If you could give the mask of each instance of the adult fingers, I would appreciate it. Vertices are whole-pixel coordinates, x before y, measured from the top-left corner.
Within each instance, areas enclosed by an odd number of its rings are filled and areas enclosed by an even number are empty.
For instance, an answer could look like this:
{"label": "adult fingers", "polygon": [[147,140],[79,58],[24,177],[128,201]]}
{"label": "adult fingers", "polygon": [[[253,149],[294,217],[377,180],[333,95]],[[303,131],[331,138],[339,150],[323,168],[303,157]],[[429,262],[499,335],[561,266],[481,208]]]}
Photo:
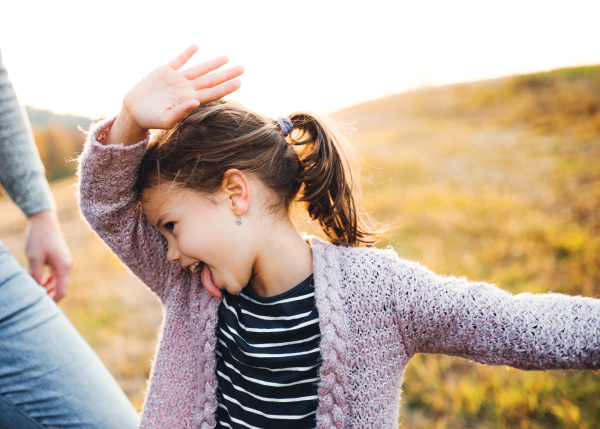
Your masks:
{"label": "adult fingers", "polygon": [[229,58],[224,55],[189,68],[181,72],[188,80],[192,80],[200,76],[208,73],[219,68],[225,64],[229,63]]}
{"label": "adult fingers", "polygon": [[241,87],[241,81],[237,80],[233,80],[218,86],[211,88],[204,89],[197,92],[198,96],[197,98],[200,102],[202,104],[217,100],[235,91]]}
{"label": "adult fingers", "polygon": [[64,267],[57,267],[54,272],[55,272],[55,276],[54,295],[51,297],[57,302],[65,296],[68,290],[71,278],[70,273],[70,268]]}
{"label": "adult fingers", "polygon": [[198,91],[199,90],[207,88],[211,88],[233,79],[243,74],[245,70],[243,66],[240,65],[221,71],[199,77],[192,82],[194,89]]}
{"label": "adult fingers", "polygon": [[68,253],[56,254],[49,262],[52,276],[54,280],[54,295],[51,297],[57,302],[66,295],[70,281],[70,273],[72,268],[73,262],[72,256]]}
{"label": "adult fingers", "polygon": [[197,100],[188,100],[171,109],[166,111],[161,118],[160,123],[160,129],[168,129],[172,128],[175,124],[189,115],[190,112],[201,103]]}
{"label": "adult fingers", "polygon": [[30,274],[38,284],[42,285],[43,266],[44,267],[43,259],[35,255],[28,255],[29,268]]}
{"label": "adult fingers", "polygon": [[42,285],[46,290],[47,293],[53,300],[58,301],[55,299],[56,295],[56,283],[57,283],[55,274],[52,269],[50,267],[49,272],[47,278],[45,278],[43,283]]}
{"label": "adult fingers", "polygon": [[199,49],[198,45],[194,44],[189,47],[180,54],[174,59],[166,64],[166,65],[174,70],[177,70],[183,66]]}

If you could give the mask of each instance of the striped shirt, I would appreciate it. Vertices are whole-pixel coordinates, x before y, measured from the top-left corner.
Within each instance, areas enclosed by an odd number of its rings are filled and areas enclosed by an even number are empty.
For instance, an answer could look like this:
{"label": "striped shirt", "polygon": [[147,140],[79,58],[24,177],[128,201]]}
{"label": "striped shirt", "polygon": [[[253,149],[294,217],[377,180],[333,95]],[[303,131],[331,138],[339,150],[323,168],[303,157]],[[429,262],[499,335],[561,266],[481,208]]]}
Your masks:
{"label": "striped shirt", "polygon": [[216,352],[217,358],[218,399],[217,420],[221,428],[255,429],[260,428],[314,428],[316,424],[319,372],[321,363],[319,317],[315,302],[314,280],[312,275],[291,290],[273,297],[260,297],[248,286],[238,295],[232,295],[223,290],[223,299],[219,309]]}

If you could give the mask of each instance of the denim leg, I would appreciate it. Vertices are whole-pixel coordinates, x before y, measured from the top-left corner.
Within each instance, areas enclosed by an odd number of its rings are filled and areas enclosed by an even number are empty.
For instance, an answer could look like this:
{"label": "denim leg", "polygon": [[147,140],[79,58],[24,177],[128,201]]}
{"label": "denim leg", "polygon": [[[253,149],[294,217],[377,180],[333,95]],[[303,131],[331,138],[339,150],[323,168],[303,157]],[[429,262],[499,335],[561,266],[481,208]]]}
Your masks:
{"label": "denim leg", "polygon": [[47,295],[44,289],[36,283],[8,252],[0,241],[0,429],[40,429],[76,428],[95,429],[128,429],[137,427],[139,418],[135,410],[108,370],[60,309]]}

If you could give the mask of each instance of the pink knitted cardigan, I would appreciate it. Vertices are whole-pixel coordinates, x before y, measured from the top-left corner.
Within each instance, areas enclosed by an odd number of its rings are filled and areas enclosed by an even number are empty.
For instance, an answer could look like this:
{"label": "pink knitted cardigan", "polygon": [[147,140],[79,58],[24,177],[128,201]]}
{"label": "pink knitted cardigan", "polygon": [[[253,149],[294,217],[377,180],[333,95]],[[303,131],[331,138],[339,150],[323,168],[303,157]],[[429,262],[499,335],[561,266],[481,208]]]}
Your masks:
{"label": "pink knitted cardigan", "polygon": [[[493,365],[507,365],[526,369],[575,368],[598,368],[600,364],[600,300],[556,294],[533,295],[526,293],[514,296],[489,284],[469,282],[463,278],[439,276],[416,263],[399,258],[393,250],[338,247],[315,238],[309,238],[313,253],[316,304],[320,315],[322,361],[317,422],[317,428],[397,428],[402,379],[407,362],[415,353],[443,353]],[[100,143],[113,120],[107,120],[96,125],[90,134],[80,161],[79,199],[82,212],[94,230],[132,271],[161,298],[166,310],[163,329],[151,376],[141,422],[142,428],[215,428],[216,393],[215,353],[218,300],[203,288],[199,276],[168,262],[166,241],[137,210],[132,187],[149,138],[129,147],[120,145],[104,146]]]}

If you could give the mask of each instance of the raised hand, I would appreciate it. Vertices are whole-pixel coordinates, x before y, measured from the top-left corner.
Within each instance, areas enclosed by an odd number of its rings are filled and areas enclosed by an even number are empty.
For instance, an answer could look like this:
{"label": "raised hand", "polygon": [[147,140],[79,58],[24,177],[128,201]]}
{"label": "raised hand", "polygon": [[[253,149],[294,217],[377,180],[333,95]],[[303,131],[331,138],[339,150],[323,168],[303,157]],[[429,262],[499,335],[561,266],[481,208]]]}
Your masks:
{"label": "raised hand", "polygon": [[198,50],[198,45],[192,45],[173,60],[155,69],[134,86],[125,96],[122,109],[106,139],[105,144],[123,143],[131,144],[143,139],[149,129],[168,129],[187,116],[195,108],[201,104],[219,99],[235,91],[241,86],[241,82],[233,79],[244,73],[242,65],[208,74],[228,63],[228,57],[222,56],[181,71],[179,70]]}

